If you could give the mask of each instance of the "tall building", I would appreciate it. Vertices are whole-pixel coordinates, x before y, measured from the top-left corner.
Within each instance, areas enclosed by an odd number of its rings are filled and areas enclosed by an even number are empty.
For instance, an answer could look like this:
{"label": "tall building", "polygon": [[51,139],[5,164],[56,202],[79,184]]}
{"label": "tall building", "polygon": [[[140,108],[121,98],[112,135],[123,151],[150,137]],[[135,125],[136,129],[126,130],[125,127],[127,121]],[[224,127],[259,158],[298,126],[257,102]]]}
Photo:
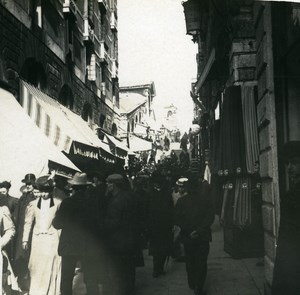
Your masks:
{"label": "tall building", "polygon": [[[228,214],[232,219],[224,221],[231,223],[231,228],[224,226],[224,249],[233,255],[239,256],[264,255],[265,279],[265,294],[270,294],[270,289],[276,252],[276,246],[280,216],[280,201],[290,186],[284,161],[280,154],[284,144],[290,141],[300,140],[299,122],[300,106],[299,93],[300,89],[299,76],[300,4],[295,1],[259,1],[249,0],[233,1],[229,0],[211,1],[190,0],[183,2],[187,28],[187,32],[198,45],[199,50],[197,56],[198,75],[197,80],[192,86],[191,95],[196,107],[194,122],[200,125],[200,139],[198,149],[201,155],[205,155],[213,178],[222,181],[221,196],[234,191],[237,207],[232,214],[225,211],[224,202],[220,204],[220,216]],[[253,187],[248,199],[249,203],[240,202],[240,196]],[[252,220],[240,219],[239,210],[244,210]],[[251,211],[247,204],[252,204]],[[259,251],[263,246],[263,254]],[[239,189],[241,183],[243,190]],[[252,186],[248,185],[251,180]]]}
{"label": "tall building", "polygon": [[[57,147],[58,151],[62,151],[68,155],[80,170],[84,171],[100,169],[105,170],[108,166],[112,169],[117,162],[121,168],[123,160],[127,153],[126,147],[122,146],[116,152],[119,141],[114,142],[114,137],[118,137],[120,124],[119,107],[118,59],[118,21],[117,0],[52,0],[46,1],[16,0],[0,1],[0,88],[6,90],[8,104],[4,104],[4,99],[0,99],[0,108],[7,108],[13,104],[9,101],[13,98],[22,106],[24,111],[47,138]],[[17,121],[21,128],[22,123],[17,116],[17,106],[16,112],[12,112],[9,120]],[[108,136],[113,136],[112,141],[104,141],[99,134],[99,129]],[[1,179],[9,176],[2,172]],[[31,167],[36,172],[40,172],[37,168]],[[33,159],[34,155],[30,153],[29,158]]]}
{"label": "tall building", "polygon": [[1,40],[0,49],[0,78],[1,86],[11,90],[18,101],[22,102],[22,80],[43,92],[82,117],[93,128],[100,126],[110,133],[117,134],[119,121],[118,112],[119,103],[118,70],[118,38],[117,15],[117,0],[82,0],[78,1],[68,0],[34,1],[27,0],[19,1],[1,1],[0,8],[1,17],[0,22],[1,27],[0,36]]}
{"label": "tall building", "polygon": [[156,124],[155,112],[153,108],[153,100],[156,95],[155,85],[154,82],[145,82],[129,85],[125,85],[120,87],[120,109],[121,121],[122,137],[126,137],[130,134],[133,134],[143,138],[146,137],[151,138],[155,132]]}

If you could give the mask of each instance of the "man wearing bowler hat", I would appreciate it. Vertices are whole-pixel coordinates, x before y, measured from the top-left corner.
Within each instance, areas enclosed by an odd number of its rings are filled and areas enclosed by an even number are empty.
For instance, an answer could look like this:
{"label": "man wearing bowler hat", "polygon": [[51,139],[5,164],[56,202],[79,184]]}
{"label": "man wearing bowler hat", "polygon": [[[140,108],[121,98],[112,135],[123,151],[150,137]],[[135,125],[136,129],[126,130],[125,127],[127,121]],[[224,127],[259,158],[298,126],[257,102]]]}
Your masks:
{"label": "man wearing bowler hat", "polygon": [[83,271],[84,277],[84,281],[86,285],[87,295],[95,295],[99,294],[98,284],[97,280],[91,279],[89,270],[89,266],[85,264],[87,255],[89,255],[89,226],[91,217],[89,212],[90,208],[87,199],[87,187],[92,184],[88,180],[86,173],[77,172],[68,182],[72,189],[71,197],[63,200],[59,209],[57,212],[53,222],[53,226],[58,229],[61,229],[61,234],[58,249],[58,253],[62,258],[61,281],[61,295],[72,295],[72,284],[76,266],[77,266],[80,261]]}
{"label": "man wearing bowler hat", "polygon": [[299,294],[300,290],[300,141],[290,141],[285,144],[281,154],[282,158],[284,158],[286,162],[289,181],[289,190],[281,197],[280,210],[280,221],[276,252],[276,256],[273,276],[272,295],[278,295],[285,294],[294,295]]}
{"label": "man wearing bowler hat", "polygon": [[111,292],[107,294],[120,295],[130,295],[134,294],[135,267],[133,258],[136,250],[136,209],[133,195],[128,191],[126,189],[126,185],[123,177],[119,174],[113,174],[108,176],[106,180],[108,200],[107,209],[104,225],[106,233],[107,248],[109,249],[109,275],[111,282]]}

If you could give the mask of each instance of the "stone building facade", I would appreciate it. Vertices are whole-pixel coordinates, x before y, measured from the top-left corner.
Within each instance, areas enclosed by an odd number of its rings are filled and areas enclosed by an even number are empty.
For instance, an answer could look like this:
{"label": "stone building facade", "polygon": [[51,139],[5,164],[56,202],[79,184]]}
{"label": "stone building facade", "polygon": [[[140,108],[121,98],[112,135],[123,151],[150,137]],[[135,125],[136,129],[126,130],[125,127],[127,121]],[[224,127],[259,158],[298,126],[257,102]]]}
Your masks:
{"label": "stone building facade", "polygon": [[[284,143],[294,140],[300,140],[299,123],[300,106],[299,93],[300,88],[299,77],[300,4],[291,2],[240,0],[219,0],[207,1],[189,0],[183,3],[187,26],[187,32],[198,45],[199,50],[197,56],[198,75],[197,80],[192,86],[191,95],[195,104],[195,117],[193,122],[199,124],[202,130],[206,130],[208,140],[204,142],[200,140],[198,148],[201,155],[207,157],[204,150],[211,151],[214,147],[209,139],[211,135],[210,130],[222,110],[224,98],[231,87],[240,87],[240,95],[247,99],[247,95],[253,96],[255,103],[256,128],[255,132],[258,137],[259,158],[258,164],[261,181],[261,204],[264,250],[265,286],[265,294],[269,294],[272,281],[273,270],[276,253],[276,240],[280,215],[280,198],[288,188],[286,168],[280,153]],[[252,89],[250,94],[245,95],[247,89]],[[230,95],[234,96],[234,90]]]}
{"label": "stone building facade", "polygon": [[20,82],[25,81],[37,88],[81,116],[93,129],[99,126],[108,132],[117,135],[119,122],[118,109],[119,105],[118,64],[117,0],[104,0],[100,1],[92,0],[55,0],[43,1],[13,0],[11,1],[0,1],[0,36],[1,40],[0,49],[0,86],[9,90],[20,102],[21,98]]}
{"label": "stone building facade", "polygon": [[143,138],[148,137],[150,140],[150,136],[154,141],[155,137],[155,127],[156,123],[155,112],[153,106],[153,100],[156,95],[155,84],[154,82],[144,82],[142,83],[138,83],[135,85],[124,85],[120,87],[120,105],[121,127],[122,137],[125,138],[131,134],[136,135]]}

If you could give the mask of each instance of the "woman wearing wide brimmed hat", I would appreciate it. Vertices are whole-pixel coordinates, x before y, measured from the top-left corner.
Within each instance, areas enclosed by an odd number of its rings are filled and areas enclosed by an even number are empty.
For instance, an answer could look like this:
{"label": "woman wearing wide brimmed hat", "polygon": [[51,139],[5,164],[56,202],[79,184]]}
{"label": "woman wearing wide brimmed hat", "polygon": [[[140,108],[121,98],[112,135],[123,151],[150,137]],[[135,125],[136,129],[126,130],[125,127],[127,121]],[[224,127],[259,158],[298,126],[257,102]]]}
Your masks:
{"label": "woman wearing wide brimmed hat", "polygon": [[[53,195],[54,186],[54,182],[51,176],[47,175],[38,178],[36,181],[36,188],[40,191],[39,196],[37,199],[29,203],[26,212],[23,237],[23,249],[28,252],[28,244],[31,238],[31,246],[30,257],[28,266],[30,279],[29,295],[38,295],[42,294],[47,295],[56,295],[60,294],[60,281],[61,259],[57,252],[60,232],[52,226],[52,222],[62,201]],[[30,234],[32,230],[32,240]]]}
{"label": "woman wearing wide brimmed hat", "polygon": [[[88,244],[90,231],[89,224],[91,217],[89,213],[90,206],[87,202],[87,187],[92,184],[88,180],[86,173],[77,172],[68,182],[72,189],[72,196],[63,200],[54,220],[54,225],[57,229],[61,229],[61,234],[58,248],[58,252],[62,259],[61,284],[61,294],[68,295],[72,295],[72,285],[75,269],[79,261],[84,264],[86,254],[88,254],[90,245]],[[88,266],[83,265],[83,272],[87,291],[86,295],[95,295],[99,294],[98,283],[96,280],[90,280],[89,274],[85,271],[89,270]]]}

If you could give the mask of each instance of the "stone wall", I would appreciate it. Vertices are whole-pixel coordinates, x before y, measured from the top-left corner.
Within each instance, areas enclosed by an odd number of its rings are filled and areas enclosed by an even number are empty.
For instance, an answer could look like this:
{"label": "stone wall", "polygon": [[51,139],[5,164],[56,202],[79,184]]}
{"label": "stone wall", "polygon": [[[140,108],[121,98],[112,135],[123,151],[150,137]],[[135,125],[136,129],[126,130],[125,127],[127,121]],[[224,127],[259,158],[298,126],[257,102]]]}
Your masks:
{"label": "stone wall", "polygon": [[263,203],[262,207],[263,215],[263,221],[265,236],[265,273],[266,279],[265,290],[265,294],[269,294],[272,280],[276,247],[276,235],[279,219],[279,191],[278,176],[277,145],[276,118],[275,106],[274,85],[274,75],[273,60],[271,4],[266,2],[256,2],[254,6],[254,14],[256,41],[257,48],[256,65],[256,73],[258,85],[258,94],[257,115],[259,131],[260,145],[260,172],[262,179]]}

